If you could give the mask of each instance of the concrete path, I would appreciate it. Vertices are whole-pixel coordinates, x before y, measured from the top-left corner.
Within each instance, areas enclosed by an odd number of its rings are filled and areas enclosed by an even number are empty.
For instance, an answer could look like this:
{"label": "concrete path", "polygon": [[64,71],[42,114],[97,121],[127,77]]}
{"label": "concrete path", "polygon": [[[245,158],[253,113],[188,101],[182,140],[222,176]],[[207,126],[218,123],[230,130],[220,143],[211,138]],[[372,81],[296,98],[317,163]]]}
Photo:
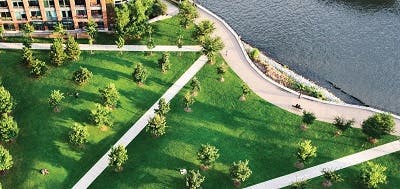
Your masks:
{"label": "concrete path", "polygon": [[276,189],[285,187],[289,186],[295,182],[311,179],[322,175],[321,171],[325,169],[334,170],[339,170],[345,168],[365,162],[382,156],[390,154],[395,152],[400,151],[400,142],[399,140],[389,143],[370,149],[357,153],[319,165],[299,171],[280,177],[261,183],[249,187],[246,189]]}
{"label": "concrete path", "polygon": [[[215,23],[216,28],[215,35],[221,37],[224,42],[225,46],[221,53],[226,61],[235,73],[259,96],[269,102],[279,107],[296,114],[302,114],[302,111],[299,111],[292,107],[292,105],[299,104],[307,111],[314,112],[318,120],[329,122],[332,122],[336,116],[341,116],[348,119],[354,118],[356,122],[354,126],[360,127],[363,120],[377,112],[381,112],[381,111],[371,108],[353,105],[326,102],[310,97],[298,98],[298,93],[284,87],[278,84],[267,77],[252,63],[245,51],[239,37],[233,29],[221,19],[217,16],[200,5],[197,5],[199,10],[200,16],[197,22],[201,20],[210,20]],[[395,115],[396,128],[395,129],[395,135],[400,135],[400,117]],[[400,102],[392,102],[395,103],[400,103]]]}
{"label": "concrete path", "polygon": [[175,6],[169,2],[165,0],[161,1],[167,5],[167,11],[166,15],[162,15],[151,19],[147,22],[150,23],[151,23],[166,19],[171,18],[173,16],[177,15],[179,12],[179,8]]}
{"label": "concrete path", "polygon": [[[204,65],[208,60],[206,56],[201,56],[173,85],[160,97],[163,98],[168,102],[177,94]],[[115,146],[122,145],[126,146],[144,129],[147,124],[149,119],[155,115],[154,111],[158,106],[158,100],[148,110],[114,145]],[[107,151],[95,165],[74,185],[73,189],[83,189],[88,187],[107,167],[109,162],[108,157],[109,151]]]}
{"label": "concrete path", "polygon": [[[87,44],[80,44],[80,49],[83,50],[90,51],[88,50],[99,51],[121,51],[119,50],[126,51],[138,51],[142,52],[143,51],[164,52],[168,51],[173,52],[171,51],[182,52],[196,52],[201,51],[201,46],[184,46],[181,48],[176,47],[178,46],[161,45],[157,46],[156,47],[152,49],[148,49],[146,45],[125,45],[122,49],[118,49],[116,45],[102,45],[96,44],[91,46]],[[0,49],[22,49],[23,46],[22,43],[8,43],[0,42]],[[45,50],[49,50],[51,45],[50,43],[33,43],[32,45],[32,49]]]}

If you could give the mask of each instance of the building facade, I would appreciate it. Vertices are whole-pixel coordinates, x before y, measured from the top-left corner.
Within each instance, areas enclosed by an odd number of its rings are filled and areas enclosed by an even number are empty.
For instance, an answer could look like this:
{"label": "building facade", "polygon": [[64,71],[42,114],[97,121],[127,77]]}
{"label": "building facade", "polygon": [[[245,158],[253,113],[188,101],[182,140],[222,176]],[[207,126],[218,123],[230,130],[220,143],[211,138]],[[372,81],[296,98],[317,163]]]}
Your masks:
{"label": "building facade", "polygon": [[57,22],[61,22],[67,30],[73,30],[83,28],[87,23],[89,19],[93,19],[98,25],[100,30],[108,30],[108,26],[106,4],[106,0],[0,0],[0,25],[3,25],[5,29],[11,31],[20,29],[26,23],[31,23],[37,31],[44,30],[52,30]]}

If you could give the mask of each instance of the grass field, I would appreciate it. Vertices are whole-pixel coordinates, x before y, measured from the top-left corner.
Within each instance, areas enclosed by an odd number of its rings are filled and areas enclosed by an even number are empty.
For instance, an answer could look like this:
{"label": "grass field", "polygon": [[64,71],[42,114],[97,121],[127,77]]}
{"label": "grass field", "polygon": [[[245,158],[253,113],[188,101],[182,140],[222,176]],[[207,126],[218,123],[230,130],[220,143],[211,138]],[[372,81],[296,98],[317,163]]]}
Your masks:
{"label": "grass field", "polygon": [[[171,18],[153,23],[152,24],[154,27],[155,31],[152,36],[156,45],[176,45],[177,38],[178,36],[177,32],[180,27],[178,18],[176,16]],[[95,40],[95,44],[101,44],[114,45],[117,38],[114,34],[105,33],[103,32],[99,32]],[[191,37],[194,29],[194,25],[192,25],[187,29],[183,30],[183,45],[196,45],[199,43]],[[126,41],[126,45],[145,45],[147,40],[147,35],[143,39],[139,40],[130,40]],[[8,37],[6,38],[0,41],[1,42],[23,42],[24,39],[21,37]],[[53,39],[47,38],[35,38],[34,43],[51,43]],[[89,40],[85,39],[78,39],[77,41],[82,44],[87,44]]]}
{"label": "grass field", "polygon": [[[20,134],[14,144],[4,144],[13,156],[15,166],[5,175],[0,177],[0,181],[4,188],[70,188],[119,138],[166,90],[200,55],[196,53],[184,53],[181,58],[176,54],[171,54],[172,70],[165,74],[161,73],[156,62],[161,57],[161,53],[155,53],[151,56],[147,56],[142,53],[125,53],[121,56],[116,52],[97,52],[93,55],[83,51],[80,61],[59,67],[50,66],[49,73],[42,78],[38,79],[31,78],[27,69],[19,63],[21,58],[21,51],[0,50],[0,75],[3,84],[11,93],[17,102],[17,106],[13,114],[20,128]],[[114,82],[121,95],[119,107],[111,113],[114,120],[114,126],[107,131],[102,131],[89,122],[89,110],[94,108],[95,103],[100,101],[98,90],[110,82]],[[68,129],[76,122],[87,126],[90,133],[89,144],[83,149],[77,149],[69,145],[67,141]],[[95,74],[91,81],[86,85],[79,87],[71,81],[72,73],[81,66],[86,67]],[[142,62],[150,74],[144,86],[140,87],[131,79],[131,74],[134,68],[135,62]],[[54,113],[47,103],[47,98],[53,89],[60,90],[64,93],[66,97],[59,113]],[[48,52],[35,51],[35,55],[48,62]],[[51,174],[44,176],[38,172],[43,168],[47,168]],[[70,95],[76,89],[80,94],[77,99]]]}
{"label": "grass field", "polygon": [[[124,167],[124,172],[116,173],[111,169],[107,169],[96,179],[91,188],[184,188],[184,176],[179,174],[179,168],[194,169],[200,169],[196,154],[201,144],[209,143],[220,149],[220,156],[215,166],[206,172],[200,171],[206,178],[202,188],[234,188],[228,173],[229,167],[233,161],[248,159],[253,173],[249,180],[241,185],[248,186],[296,171],[293,165],[296,161],[295,155],[297,143],[303,139],[310,139],[318,149],[318,157],[305,167],[323,163],[373,146],[366,142],[366,138],[359,129],[350,129],[340,137],[333,137],[335,129],[331,124],[317,121],[305,133],[298,128],[301,123],[301,117],[281,109],[265,101],[253,94],[244,103],[238,100],[241,93],[241,81],[231,70],[226,74],[224,83],[220,83],[216,71],[217,65],[206,65],[197,75],[202,83],[202,89],[192,108],[193,112],[187,114],[183,109],[182,97],[188,88],[187,86],[171,103],[172,110],[167,117],[167,135],[155,139],[143,132],[127,147],[129,159]],[[396,139],[392,136],[388,136],[381,140],[378,145]],[[223,61],[219,57],[219,62]]]}

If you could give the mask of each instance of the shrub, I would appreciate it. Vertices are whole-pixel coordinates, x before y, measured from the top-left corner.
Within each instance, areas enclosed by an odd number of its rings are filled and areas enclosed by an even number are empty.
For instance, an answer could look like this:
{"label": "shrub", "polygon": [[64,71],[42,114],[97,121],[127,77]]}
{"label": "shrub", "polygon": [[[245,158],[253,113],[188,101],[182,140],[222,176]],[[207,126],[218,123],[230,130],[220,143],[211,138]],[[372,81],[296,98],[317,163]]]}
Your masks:
{"label": "shrub", "polygon": [[0,114],[6,113],[10,113],[14,108],[15,104],[11,95],[9,91],[2,86],[0,86]]}
{"label": "shrub", "polygon": [[99,90],[101,98],[102,103],[105,107],[106,106],[113,108],[111,107],[116,107],[117,104],[119,99],[119,93],[117,89],[116,88],[114,83],[110,83],[104,88]]}
{"label": "shrub", "polygon": [[164,115],[165,116],[170,110],[170,103],[166,102],[167,101],[163,98],[161,98],[158,103],[158,109],[155,109],[155,113],[158,114]]}
{"label": "shrub", "polygon": [[13,117],[7,114],[8,113],[4,113],[0,115],[0,140],[4,142],[8,142],[11,141],[16,138],[19,132],[19,129],[16,122],[14,121]]}
{"label": "shrub", "polygon": [[122,145],[120,145],[116,147],[112,147],[110,152],[109,155],[109,166],[115,168],[115,171],[122,171],[123,167],[122,167],[124,163],[128,160],[128,156],[126,148]]}
{"label": "shrub", "polygon": [[292,184],[290,188],[293,189],[306,189],[308,187],[308,183],[307,180],[303,180],[305,181],[299,181]]}
{"label": "shrub", "polygon": [[148,76],[148,72],[141,63],[137,63],[133,73],[132,74],[133,80],[139,84],[143,84],[147,78]]}
{"label": "shrub", "polygon": [[[3,25],[0,25],[0,39],[3,39],[4,35],[4,32],[5,30]],[[1,186],[1,185],[0,184],[0,186]]]}
{"label": "shrub", "polygon": [[38,78],[39,77],[45,75],[48,70],[48,66],[47,68],[46,63],[37,59],[35,59],[31,64],[32,67],[31,68],[30,74],[34,77]]}
{"label": "shrub", "polygon": [[381,138],[381,136],[389,134],[394,130],[395,123],[393,118],[394,117],[387,113],[378,113],[370,117],[362,123],[362,132],[372,138],[376,138],[377,139]]}
{"label": "shrub", "polygon": [[146,128],[146,132],[149,132],[152,136],[157,137],[164,135],[166,132],[166,118],[164,115],[160,114],[155,114],[155,116],[149,120],[149,121]]}
{"label": "shrub", "polygon": [[69,142],[74,145],[81,146],[88,142],[89,133],[86,127],[75,123],[71,129],[71,130],[69,134]]}
{"label": "shrub", "polygon": [[11,155],[8,150],[4,148],[4,147],[0,145],[0,171],[5,171],[11,168],[12,168],[13,164],[13,159]]}
{"label": "shrub", "polygon": [[50,48],[50,59],[51,63],[57,66],[59,66],[63,64],[66,57],[64,50],[62,39],[56,38],[53,41],[53,43]]}
{"label": "shrub", "polygon": [[65,44],[66,47],[65,50],[66,57],[71,61],[78,61],[80,57],[81,52],[79,47],[79,43],[75,41],[75,39],[71,36],[69,36]]}
{"label": "shrub", "polygon": [[160,0],[156,0],[153,4],[151,8],[151,11],[150,18],[153,18],[161,15],[165,15],[167,12],[167,5]]}
{"label": "shrub", "polygon": [[242,84],[242,88],[241,86],[242,90],[242,94],[240,98],[240,100],[245,101],[247,96],[251,93],[251,91],[246,84]]}
{"label": "shrub", "polygon": [[304,111],[303,110],[302,122],[308,125],[310,125],[314,122],[316,118],[314,114],[315,113]]}
{"label": "shrub", "polygon": [[252,172],[248,165],[249,161],[247,160],[243,161],[239,160],[239,162],[233,162],[229,170],[230,171],[230,175],[234,181],[239,183],[245,181],[251,176]]}
{"label": "shrub", "polygon": [[342,176],[334,171],[324,169],[322,172],[323,173],[323,177],[327,180],[331,182],[342,182],[343,180]]}
{"label": "shrub", "polygon": [[219,154],[218,151],[219,151],[216,147],[209,144],[204,145],[202,144],[200,149],[199,150],[197,154],[198,158],[199,161],[200,159],[201,164],[206,167],[206,168],[210,166],[219,158]]}
{"label": "shrub", "polygon": [[186,112],[187,111],[190,111],[191,110],[190,105],[192,105],[195,101],[195,100],[192,94],[190,93],[192,92],[187,91],[189,92],[186,92],[183,99],[185,107]]}
{"label": "shrub", "polygon": [[171,65],[169,58],[170,54],[169,56],[169,53],[165,52],[164,54],[163,52],[162,58],[158,60],[159,67],[160,67],[162,72],[164,73],[170,69]]}
{"label": "shrub", "polygon": [[250,58],[254,61],[258,62],[259,61],[259,57],[260,53],[258,49],[257,48],[253,48],[250,53]]}
{"label": "shrub", "polygon": [[115,43],[118,49],[120,49],[120,54],[122,54],[122,48],[124,47],[125,43],[125,41],[123,37],[119,35],[118,38],[117,42],[116,40]]}
{"label": "shrub", "polygon": [[305,140],[298,143],[297,153],[296,154],[298,161],[303,163],[308,161],[312,158],[316,157],[317,147],[316,147],[311,144],[311,140]]}
{"label": "shrub", "polygon": [[22,63],[27,66],[29,67],[32,66],[32,65],[34,61],[33,53],[31,49],[26,47],[23,47],[22,49],[23,53],[22,58]]}
{"label": "shrub", "polygon": [[49,105],[58,111],[58,106],[64,98],[65,98],[63,93],[58,90],[53,90],[50,95],[48,99],[48,101]]}
{"label": "shrub", "polygon": [[372,162],[368,162],[364,164],[363,165],[361,169],[361,176],[360,174],[361,182],[368,188],[378,188],[380,184],[384,184],[388,181],[386,181],[387,177],[386,178],[385,172],[387,168],[386,167],[379,164],[376,164]]}
{"label": "shrub", "polygon": [[24,24],[22,28],[22,33],[23,31],[24,36],[31,38],[32,38],[32,34],[34,31],[35,30],[33,25],[29,23],[25,23],[27,24]]}
{"label": "shrub", "polygon": [[199,171],[189,170],[186,176],[186,187],[189,189],[196,189],[201,188],[201,184],[204,182],[205,178],[205,177],[201,175]]}
{"label": "shrub", "polygon": [[335,117],[333,124],[336,128],[343,132],[347,130],[348,128],[352,127],[355,122],[355,120],[354,119],[350,120],[345,120],[344,118],[340,117]]}
{"label": "shrub", "polygon": [[73,81],[79,85],[82,85],[86,83],[91,79],[93,75],[92,72],[90,72],[87,68],[81,67],[80,68],[80,69],[74,72],[73,75]]}
{"label": "shrub", "polygon": [[222,65],[221,63],[221,65],[217,67],[217,74],[221,75],[220,76],[220,81],[224,81],[224,77],[223,77],[224,75],[227,71],[227,65],[223,63]]}
{"label": "shrub", "polygon": [[90,116],[93,123],[98,126],[112,126],[111,113],[110,109],[99,104],[95,104],[96,108],[93,110],[91,110],[91,112]]}
{"label": "shrub", "polygon": [[195,77],[197,76],[193,77],[190,83],[191,89],[193,92],[197,94],[200,90],[201,92],[201,84],[197,77]]}

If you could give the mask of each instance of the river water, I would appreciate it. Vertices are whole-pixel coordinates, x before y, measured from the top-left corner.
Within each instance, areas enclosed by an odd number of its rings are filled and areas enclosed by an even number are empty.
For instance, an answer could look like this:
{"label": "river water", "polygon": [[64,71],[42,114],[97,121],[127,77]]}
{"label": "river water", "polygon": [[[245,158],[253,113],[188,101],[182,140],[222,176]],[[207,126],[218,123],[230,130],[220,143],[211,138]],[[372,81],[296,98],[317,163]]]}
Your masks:
{"label": "river water", "polygon": [[274,59],[300,74],[333,92],[337,96],[346,102],[356,104],[362,104],[399,114],[400,110],[400,0],[245,0],[196,0],[201,4],[220,16],[231,25],[245,41],[258,48]]}

